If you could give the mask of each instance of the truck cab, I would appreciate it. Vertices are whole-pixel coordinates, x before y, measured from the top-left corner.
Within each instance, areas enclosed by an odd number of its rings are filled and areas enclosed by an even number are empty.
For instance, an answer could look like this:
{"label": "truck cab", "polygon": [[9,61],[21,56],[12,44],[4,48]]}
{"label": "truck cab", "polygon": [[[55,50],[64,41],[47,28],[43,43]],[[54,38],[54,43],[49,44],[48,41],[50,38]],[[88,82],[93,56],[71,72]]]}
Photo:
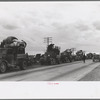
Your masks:
{"label": "truck cab", "polygon": [[10,67],[14,67],[12,68],[19,66],[21,70],[25,70],[27,66],[27,64],[28,54],[25,54],[25,48],[21,47],[13,47],[11,48],[0,48],[0,72],[3,73],[7,71]]}

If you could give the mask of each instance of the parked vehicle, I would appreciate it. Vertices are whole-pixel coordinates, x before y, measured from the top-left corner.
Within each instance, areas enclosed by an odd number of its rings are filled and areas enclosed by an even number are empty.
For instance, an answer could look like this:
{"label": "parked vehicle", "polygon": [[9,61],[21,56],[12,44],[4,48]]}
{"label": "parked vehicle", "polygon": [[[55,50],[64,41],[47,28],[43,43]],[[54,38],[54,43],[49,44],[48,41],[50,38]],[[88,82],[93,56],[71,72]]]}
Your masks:
{"label": "parked vehicle", "polygon": [[25,55],[25,47],[26,47],[24,43],[25,42],[20,41],[22,42],[20,42],[16,45],[13,43],[12,42],[9,44],[5,43],[7,44],[4,44],[4,46],[0,48],[0,72],[3,73],[7,71],[8,69],[12,67],[13,68],[17,67],[18,66],[19,66],[21,70],[25,70],[27,66],[28,56],[27,52]]}
{"label": "parked vehicle", "polygon": [[48,44],[47,50],[44,55],[41,56],[40,60],[40,64],[43,65],[50,65],[59,64],[60,62],[60,57],[59,56],[60,52],[60,48],[57,46],[54,47],[54,44],[50,44],[49,46]]}
{"label": "parked vehicle", "polygon": [[34,55],[28,55],[28,64],[29,66],[35,64],[36,64],[36,60]]}
{"label": "parked vehicle", "polygon": [[66,49],[65,51],[61,53],[61,57],[60,58],[62,59],[60,59],[62,63],[71,62],[72,62],[73,58],[72,60],[72,53],[71,49]]}
{"label": "parked vehicle", "polygon": [[99,61],[100,63],[100,55],[98,54],[94,54],[92,59],[93,61],[94,62]]}

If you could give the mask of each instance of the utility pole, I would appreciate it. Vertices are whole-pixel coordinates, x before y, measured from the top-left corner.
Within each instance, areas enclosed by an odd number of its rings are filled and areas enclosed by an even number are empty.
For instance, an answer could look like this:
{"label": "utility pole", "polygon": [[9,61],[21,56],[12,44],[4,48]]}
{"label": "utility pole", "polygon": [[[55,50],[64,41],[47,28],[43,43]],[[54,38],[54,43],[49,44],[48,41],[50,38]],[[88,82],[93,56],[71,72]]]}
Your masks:
{"label": "utility pole", "polygon": [[49,44],[52,43],[52,37],[45,37],[44,39],[44,43],[47,43],[47,48]]}

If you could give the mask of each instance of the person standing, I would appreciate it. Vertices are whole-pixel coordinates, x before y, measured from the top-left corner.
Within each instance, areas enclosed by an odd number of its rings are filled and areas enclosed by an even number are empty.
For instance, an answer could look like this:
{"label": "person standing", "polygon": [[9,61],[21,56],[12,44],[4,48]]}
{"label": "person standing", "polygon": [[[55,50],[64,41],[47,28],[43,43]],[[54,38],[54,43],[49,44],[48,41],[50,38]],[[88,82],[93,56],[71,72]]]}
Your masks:
{"label": "person standing", "polygon": [[83,61],[85,64],[85,62],[86,57],[84,53],[83,55]]}

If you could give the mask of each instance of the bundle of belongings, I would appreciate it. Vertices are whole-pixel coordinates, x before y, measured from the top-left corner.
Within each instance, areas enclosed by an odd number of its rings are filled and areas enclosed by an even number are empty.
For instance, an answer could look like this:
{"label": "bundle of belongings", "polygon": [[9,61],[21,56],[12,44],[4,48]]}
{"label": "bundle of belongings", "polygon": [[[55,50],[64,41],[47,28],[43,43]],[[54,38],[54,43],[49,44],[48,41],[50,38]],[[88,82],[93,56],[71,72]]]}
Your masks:
{"label": "bundle of belongings", "polygon": [[24,47],[25,48],[27,44],[26,43],[26,42],[22,40],[20,41],[15,37],[11,36],[9,37],[8,37],[2,41],[0,47],[3,48],[16,47]]}

